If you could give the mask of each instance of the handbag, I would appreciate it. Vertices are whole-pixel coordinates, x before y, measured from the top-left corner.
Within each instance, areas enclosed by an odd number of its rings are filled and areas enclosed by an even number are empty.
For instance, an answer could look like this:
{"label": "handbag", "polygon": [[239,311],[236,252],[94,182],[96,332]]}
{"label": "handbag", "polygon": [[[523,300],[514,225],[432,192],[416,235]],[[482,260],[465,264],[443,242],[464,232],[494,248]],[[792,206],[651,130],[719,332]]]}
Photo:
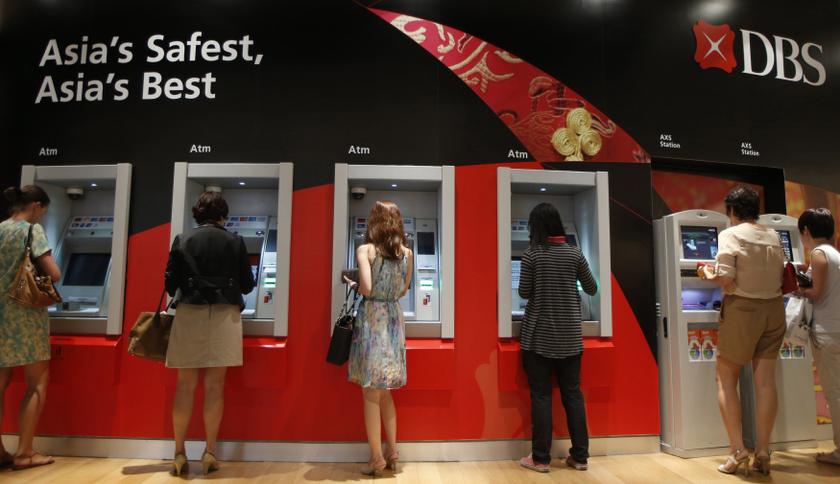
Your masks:
{"label": "handbag", "polygon": [[62,298],[54,286],[52,280],[49,276],[40,275],[38,269],[31,256],[31,244],[33,224],[30,224],[23,257],[10,289],[9,297],[21,305],[32,308],[46,307],[61,302]]}
{"label": "handbag", "polygon": [[797,277],[797,272],[795,267],[790,261],[785,264],[782,282],[782,294],[788,294],[798,290],[799,288]]}
{"label": "handbag", "polygon": [[785,337],[793,343],[800,345],[806,345],[810,339],[812,327],[812,307],[810,302],[805,298],[797,296],[791,296],[788,300],[785,306],[785,312],[787,328]]}
{"label": "handbag", "polygon": [[326,359],[327,362],[337,365],[343,365],[349,358],[356,317],[356,304],[358,300],[357,289],[348,287],[346,291],[345,301],[335,322]]}
{"label": "handbag", "polygon": [[[160,308],[166,293],[164,288],[158,305],[153,312],[141,312],[130,331],[130,336],[128,348],[128,353],[133,356],[144,358],[156,361],[165,361],[172,324],[175,316],[165,313],[161,315]],[[172,306],[170,302],[164,311],[168,310]]]}

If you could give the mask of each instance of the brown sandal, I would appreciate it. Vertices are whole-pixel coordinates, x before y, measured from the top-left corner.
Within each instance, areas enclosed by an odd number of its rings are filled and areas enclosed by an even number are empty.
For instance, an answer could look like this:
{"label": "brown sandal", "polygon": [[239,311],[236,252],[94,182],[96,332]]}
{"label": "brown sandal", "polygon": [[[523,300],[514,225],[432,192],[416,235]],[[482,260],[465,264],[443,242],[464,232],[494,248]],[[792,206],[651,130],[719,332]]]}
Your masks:
{"label": "brown sandal", "polygon": [[[28,461],[28,463],[23,465],[13,464],[12,469],[13,471],[17,471],[43,466],[48,465],[54,463],[54,459],[51,457],[43,455],[37,452],[35,452],[29,456],[23,457],[16,457],[16,459],[24,459]],[[33,458],[37,456],[43,457],[46,460],[42,462],[34,462]]]}

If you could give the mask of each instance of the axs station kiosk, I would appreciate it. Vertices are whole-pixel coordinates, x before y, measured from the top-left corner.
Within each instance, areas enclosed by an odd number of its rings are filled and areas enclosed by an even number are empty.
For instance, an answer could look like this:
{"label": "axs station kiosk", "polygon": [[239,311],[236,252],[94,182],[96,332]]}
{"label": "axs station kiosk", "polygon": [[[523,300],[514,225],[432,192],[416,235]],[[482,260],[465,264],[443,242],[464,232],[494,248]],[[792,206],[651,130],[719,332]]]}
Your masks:
{"label": "axs station kiosk", "polygon": [[244,335],[286,337],[288,332],[288,301],[293,180],[293,163],[257,164],[209,164],[176,162],[174,171],[171,240],[177,235],[196,226],[191,210],[200,195],[206,191],[220,191],[229,206],[229,215],[224,228],[243,237],[247,248],[257,287],[244,298],[246,306],[242,313]]}
{"label": "axs station kiosk", "polygon": [[[770,438],[771,445],[775,449],[817,447],[817,432],[816,399],[814,389],[812,354],[810,345],[802,345],[785,339],[779,353],[779,360],[777,364],[778,413],[773,432]],[[766,214],[760,216],[758,223],[777,231],[787,261],[802,265],[805,265],[805,254],[798,227],[798,219],[783,214]],[[755,439],[755,430],[753,426],[745,427],[745,440]],[[749,412],[755,414],[755,402],[751,400],[744,402]]]}
{"label": "axs station kiosk", "polygon": [[654,221],[655,264],[658,317],[658,343],[660,382],[661,446],[663,451],[683,457],[696,457],[724,453],[728,445],[728,438],[718,410],[716,376],[716,342],[722,295],[718,286],[697,276],[697,263],[702,262],[714,264],[718,249],[718,234],[729,226],[729,218],[721,213],[703,210],[690,210],[669,215]]}
{"label": "axs station kiosk", "polygon": [[498,332],[500,339],[518,336],[527,301],[519,298],[518,291],[521,257],[529,245],[528,217],[535,206],[543,202],[552,203],[559,211],[563,221],[568,243],[580,247],[598,284],[598,292],[590,297],[579,288],[584,336],[612,337],[610,237],[608,173],[604,172],[582,172],[555,170],[533,170],[501,167],[497,169],[498,317]]}
{"label": "axs station kiosk", "polygon": [[335,179],[333,233],[333,261],[332,320],[336,318],[345,296],[345,286],[340,277],[341,270],[356,267],[355,249],[364,243],[369,211],[377,200],[388,200],[395,202],[400,208],[409,245],[414,255],[414,272],[408,292],[400,301],[406,323],[406,337],[452,339],[454,335],[454,166],[382,166],[335,164]]}
{"label": "axs station kiosk", "polygon": [[122,332],[128,235],[128,223],[132,165],[127,163],[108,165],[42,166],[26,165],[22,167],[21,185],[37,184],[47,192],[51,200],[50,208],[42,223],[63,277],[56,286],[64,301],[48,308],[52,334],[116,336]]}

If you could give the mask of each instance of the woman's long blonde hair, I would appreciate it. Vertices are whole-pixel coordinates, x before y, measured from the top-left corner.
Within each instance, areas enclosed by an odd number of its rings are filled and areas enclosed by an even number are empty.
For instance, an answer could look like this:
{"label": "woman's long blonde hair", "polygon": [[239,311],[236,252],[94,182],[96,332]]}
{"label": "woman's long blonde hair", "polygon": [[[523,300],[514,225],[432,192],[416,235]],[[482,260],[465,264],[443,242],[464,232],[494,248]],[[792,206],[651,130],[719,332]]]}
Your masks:
{"label": "woman's long blonde hair", "polygon": [[397,259],[402,256],[404,247],[408,245],[405,233],[402,215],[397,205],[390,200],[377,201],[372,208],[368,217],[365,238],[366,243],[373,244],[379,253],[389,259]]}

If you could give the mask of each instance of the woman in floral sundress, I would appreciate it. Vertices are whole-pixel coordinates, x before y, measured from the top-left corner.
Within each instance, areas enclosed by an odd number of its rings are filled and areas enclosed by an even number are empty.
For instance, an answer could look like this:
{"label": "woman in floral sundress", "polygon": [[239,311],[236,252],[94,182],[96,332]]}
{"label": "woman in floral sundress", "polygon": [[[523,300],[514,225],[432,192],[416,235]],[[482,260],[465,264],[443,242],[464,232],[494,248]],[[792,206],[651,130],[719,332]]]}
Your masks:
{"label": "woman in floral sundress", "polygon": [[0,468],[9,467],[19,470],[53,463],[52,457],[42,455],[33,449],[33,440],[37,424],[46,396],[50,355],[49,320],[46,308],[27,308],[13,301],[7,295],[22,260],[30,227],[32,227],[31,254],[42,274],[49,276],[54,281],[60,280],[60,271],[53,258],[43,227],[38,223],[47,212],[50,200],[46,192],[38,186],[30,185],[22,188],[12,187],[5,190],[4,195],[11,206],[11,216],[0,224],[0,423],[3,419],[3,403],[5,391],[10,383],[13,367],[22,367],[26,386],[19,413],[19,441],[17,451],[14,457],[5,450],[0,439]]}
{"label": "woman in floral sundress", "polygon": [[[361,386],[363,391],[365,424],[371,455],[368,466],[361,471],[367,475],[378,474],[384,469],[396,470],[399,454],[396,449],[396,412],[393,399],[390,391],[404,386],[406,382],[405,339],[403,311],[398,301],[408,291],[413,267],[412,251],[408,248],[401,214],[397,205],[389,201],[378,201],[371,210],[368,220],[365,244],[359,247],[356,254],[359,271],[359,282],[346,281],[357,287],[364,299],[360,305],[354,331],[349,362],[349,380]],[[384,422],[389,454],[383,456],[381,437],[381,422]]]}

